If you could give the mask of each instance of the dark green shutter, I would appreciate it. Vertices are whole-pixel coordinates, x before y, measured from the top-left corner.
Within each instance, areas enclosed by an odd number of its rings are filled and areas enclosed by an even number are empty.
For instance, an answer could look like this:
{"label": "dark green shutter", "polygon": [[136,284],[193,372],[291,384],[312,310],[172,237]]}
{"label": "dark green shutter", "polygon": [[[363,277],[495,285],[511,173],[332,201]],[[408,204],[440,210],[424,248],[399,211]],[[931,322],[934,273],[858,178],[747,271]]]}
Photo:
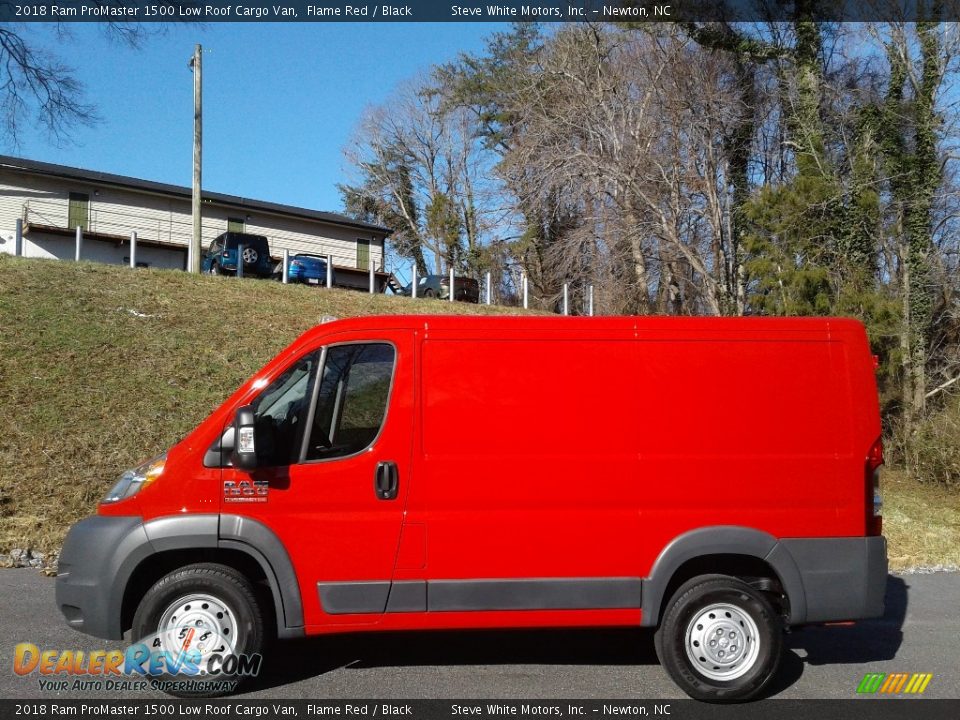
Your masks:
{"label": "dark green shutter", "polygon": [[370,244],[369,240],[363,239],[357,239],[357,268],[368,271],[370,263]]}
{"label": "dark green shutter", "polygon": [[89,217],[89,195],[84,193],[78,193],[70,192],[69,197],[68,224],[68,228],[72,230],[79,226],[84,230],[87,230]]}

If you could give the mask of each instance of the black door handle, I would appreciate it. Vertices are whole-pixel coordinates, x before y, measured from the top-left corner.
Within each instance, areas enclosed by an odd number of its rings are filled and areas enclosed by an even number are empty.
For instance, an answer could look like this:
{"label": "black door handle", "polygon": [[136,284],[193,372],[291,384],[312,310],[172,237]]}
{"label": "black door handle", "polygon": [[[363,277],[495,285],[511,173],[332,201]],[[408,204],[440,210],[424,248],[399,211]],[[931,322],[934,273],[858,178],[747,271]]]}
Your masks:
{"label": "black door handle", "polygon": [[375,491],[378,499],[385,500],[391,500],[397,497],[399,481],[398,469],[395,463],[390,461],[383,461],[377,464],[375,472]]}

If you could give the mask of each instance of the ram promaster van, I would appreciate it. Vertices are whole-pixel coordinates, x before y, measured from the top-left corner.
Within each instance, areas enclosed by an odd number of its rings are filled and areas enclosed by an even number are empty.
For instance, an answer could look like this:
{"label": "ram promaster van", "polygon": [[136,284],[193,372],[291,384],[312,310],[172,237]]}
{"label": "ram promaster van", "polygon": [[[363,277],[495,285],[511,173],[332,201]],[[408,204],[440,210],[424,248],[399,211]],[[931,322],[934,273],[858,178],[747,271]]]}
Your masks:
{"label": "ram promaster van", "polygon": [[62,550],[56,600],[71,627],[109,639],[184,636],[183,626],[217,634],[236,653],[257,654],[267,639],[357,631],[636,625],[655,629],[655,644],[664,669],[687,694],[705,700],[745,699],[759,695],[777,668],[784,628],[881,616],[888,564],[881,526],[878,470],[883,461],[874,362],[862,324],[844,319],[567,318],[393,316],[326,322],[298,338],[166,454],[125,473],[92,516],[73,526]]}

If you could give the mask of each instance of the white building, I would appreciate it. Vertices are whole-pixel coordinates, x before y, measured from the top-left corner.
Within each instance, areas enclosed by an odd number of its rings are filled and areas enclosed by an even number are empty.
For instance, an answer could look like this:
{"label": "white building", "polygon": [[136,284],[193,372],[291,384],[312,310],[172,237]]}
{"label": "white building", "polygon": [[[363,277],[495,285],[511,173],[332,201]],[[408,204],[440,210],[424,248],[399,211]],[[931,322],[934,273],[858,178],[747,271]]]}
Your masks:
{"label": "white building", "polygon": [[[109,263],[129,263],[130,232],[137,232],[136,263],[141,266],[186,269],[187,247],[192,234],[191,188],[0,155],[0,252],[13,253],[16,221],[22,219],[24,256],[71,259],[75,257],[75,228],[83,227],[82,258]],[[374,264],[378,289],[382,292],[390,276],[384,266],[384,244],[390,229],[350,219],[346,216],[204,191],[202,195],[202,240],[204,248],[217,236],[229,229],[268,237],[272,256],[279,261],[284,251],[332,256],[338,285],[368,289],[370,260]]]}

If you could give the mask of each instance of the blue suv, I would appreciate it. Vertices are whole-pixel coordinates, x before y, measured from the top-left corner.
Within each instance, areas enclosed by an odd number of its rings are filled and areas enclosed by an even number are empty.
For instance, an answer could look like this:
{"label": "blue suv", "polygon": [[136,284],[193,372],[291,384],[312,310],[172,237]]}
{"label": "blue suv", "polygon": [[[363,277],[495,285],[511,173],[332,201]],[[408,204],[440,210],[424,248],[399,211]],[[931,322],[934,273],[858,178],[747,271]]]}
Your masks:
{"label": "blue suv", "polygon": [[227,232],[218,236],[204,253],[202,258],[201,269],[204,273],[218,275],[228,274],[233,275],[237,274],[238,262],[242,262],[244,276],[270,277],[273,271],[273,263],[270,256],[268,241],[265,236],[234,232]]}

